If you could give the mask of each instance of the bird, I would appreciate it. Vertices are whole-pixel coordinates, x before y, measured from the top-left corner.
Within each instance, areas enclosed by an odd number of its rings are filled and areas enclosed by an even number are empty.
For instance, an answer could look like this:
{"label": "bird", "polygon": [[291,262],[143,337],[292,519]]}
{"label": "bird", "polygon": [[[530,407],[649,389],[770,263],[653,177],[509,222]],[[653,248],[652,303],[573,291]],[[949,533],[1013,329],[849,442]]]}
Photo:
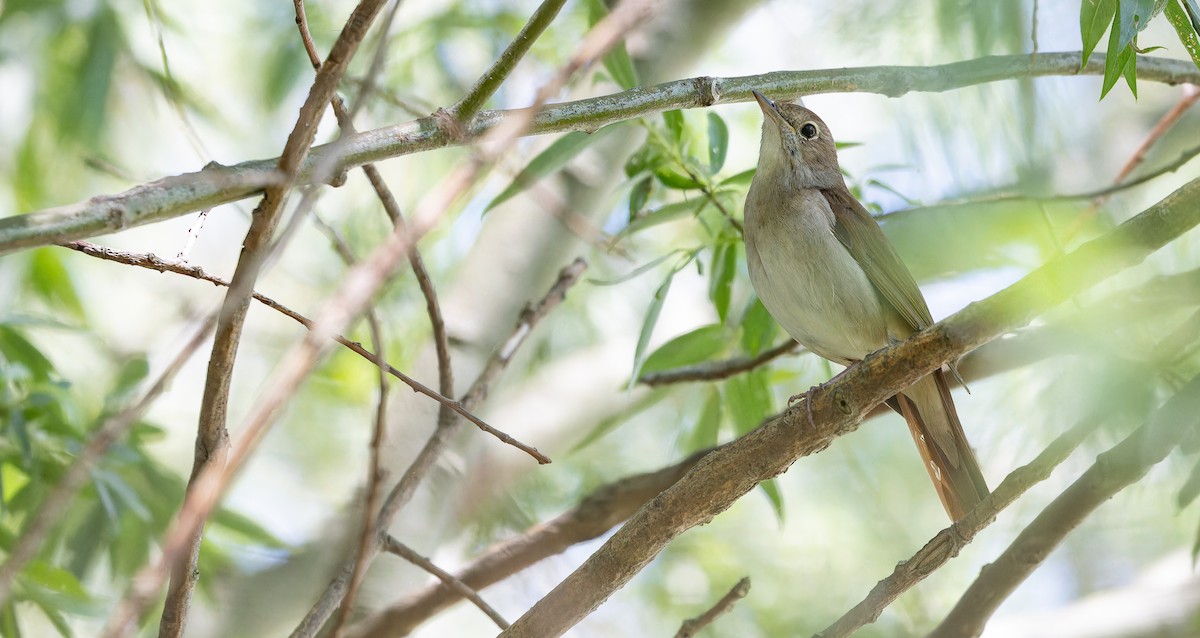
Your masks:
{"label": "bird", "polygon": [[[772,101],[756,90],[753,94],[764,115],[759,160],[744,205],[744,235],[747,265],[753,289],[773,319],[800,344],[823,358],[848,367],[877,351],[933,324],[928,306],[915,280],[880,227],[846,186],[830,128],[812,111],[798,104]],[[990,493],[961,425],[950,392],[945,369],[937,369],[886,402],[904,418],[944,508],[952,521],[958,521]]]}

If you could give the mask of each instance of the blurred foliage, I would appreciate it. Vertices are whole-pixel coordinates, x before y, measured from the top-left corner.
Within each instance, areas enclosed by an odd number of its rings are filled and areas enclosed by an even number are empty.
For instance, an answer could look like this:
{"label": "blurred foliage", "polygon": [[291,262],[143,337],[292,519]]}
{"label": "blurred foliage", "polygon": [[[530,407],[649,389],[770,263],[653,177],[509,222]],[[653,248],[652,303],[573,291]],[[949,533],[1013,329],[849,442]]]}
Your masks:
{"label": "blurred foliage", "polygon": [[[593,279],[575,288],[505,376],[516,387],[569,357],[627,336],[625,387],[595,390],[633,399],[593,419],[561,424],[570,434],[554,464],[501,487],[493,499],[451,504],[440,495],[412,516],[445,548],[463,533],[475,549],[548,519],[598,486],[739,436],[836,369],[810,355],[781,358],[752,372],[716,381],[623,394],[643,374],[757,355],[786,339],[748,285],[740,226],[742,205],[755,169],[737,147],[756,147],[758,119],[719,108],[666,113],[583,133],[521,141],[522,166],[482,187],[468,205],[422,243],[435,282],[451,281],[476,238],[521,200],[568,178],[588,183],[588,157],[616,141],[637,140],[633,152],[600,167],[621,182],[608,190],[602,239],[589,251]],[[287,3],[243,3],[234,42],[216,39],[181,6],[163,2],[6,0],[0,13],[0,61],[37,79],[21,111],[29,121],[0,144],[1,192],[16,213],[111,191],[113,177],[86,169],[89,157],[120,157],[131,173],[158,176],[180,159],[146,141],[166,130],[190,128],[246,157],[276,151],[311,75]],[[959,300],[980,296],[1107,229],[1150,201],[1123,193],[1098,208],[1086,200],[1038,200],[1068,177],[1091,179],[1158,110],[1124,110],[1093,128],[1116,121],[1126,128],[1066,144],[1055,128],[1094,112],[1029,81],[908,99],[896,136],[914,147],[944,146],[945,166],[925,165],[919,192],[911,183],[927,158],[911,152],[907,166],[880,164],[845,170],[848,184],[881,224],[922,286],[954,286]],[[727,635],[783,635],[828,619],[831,609],[846,606],[944,522],[905,432],[894,420],[849,436],[671,546],[635,585],[641,609],[628,617],[662,630],[710,602],[751,569],[757,587],[721,625]],[[3,258],[5,312],[0,320],[0,549],[10,549],[28,519],[100,423],[132,400],[148,380],[147,344],[128,352],[106,344],[100,314],[125,312],[101,304],[84,270],[53,248]],[[1184,239],[1146,266],[1040,319],[1063,330],[1063,354],[985,382],[971,409],[992,419],[971,424],[973,442],[991,448],[989,479],[1032,456],[1056,433],[1085,417],[1103,421],[1104,430],[1088,451],[1098,451],[1124,435],[1200,365],[1194,337],[1162,360],[1154,347],[1193,321],[1198,288],[1147,298],[1146,291],[1196,263],[1194,240]],[[154,451],[167,430],[195,425],[142,422],[101,461],[71,509],[18,580],[16,602],[0,612],[0,635],[15,635],[36,616],[66,635],[104,611],[155,547],[180,502],[187,467],[166,467]],[[391,34],[389,61],[358,128],[401,122],[454,102],[506,45],[534,5],[465,0],[407,8]],[[911,64],[1031,50],[1032,3],[943,0],[933,4],[850,2],[832,4],[815,19],[848,46],[807,52],[795,64],[832,67],[844,56],[871,54],[875,63]],[[282,476],[302,491],[359,482],[362,435],[375,392],[373,373],[358,357],[338,352],[318,371],[271,445]],[[1200,493],[1200,473],[1190,455],[1125,500],[1140,516],[1101,511],[1059,557],[1078,596],[1107,583],[1101,565],[1146,563],[1194,531],[1194,517],[1171,517]],[[1161,10],[1193,59],[1197,59],[1195,0],[1150,3],[1081,0],[1081,35],[1089,52],[1109,36],[1104,95],[1123,76],[1133,90],[1138,32]],[[271,576],[245,564],[248,549],[294,558],[265,528],[269,512],[248,517],[224,509],[210,523],[201,557],[206,592]],[[1059,477],[961,560],[935,575],[945,580],[904,596],[867,635],[902,635],[928,625],[984,556],[1069,480]],[[572,2],[488,107],[518,104],[545,70],[561,63],[610,2]],[[403,370],[415,366],[429,335],[423,299],[405,272],[380,297],[390,362]],[[301,235],[295,258],[271,284],[303,304],[316,304],[344,272],[323,241]],[[389,230],[371,195],[336,193],[322,212],[362,256]],[[397,193],[406,207],[466,152],[450,148],[400,165]],[[605,91],[641,83],[630,45],[612,50],[587,79]],[[308,16],[318,51],[327,52],[352,2],[308,3]],[[265,328],[241,357],[253,375],[262,372],[296,333]],[[65,335],[94,343],[102,374],[85,374],[61,344]],[[290,532],[320,544],[321,524],[345,530],[343,516],[324,523],[287,522]],[[353,102],[360,93],[367,56],[360,53],[340,89]],[[937,203],[939,189],[959,198],[1008,189],[1020,198]],[[170,105],[166,127],[141,126],[146,105]],[[466,474],[475,460],[465,452],[446,461],[446,476]],[[853,160],[877,149],[843,141],[838,147]],[[456,530],[427,523],[462,509]],[[197,67],[216,67],[230,84],[207,81]],[[1184,122],[1168,148],[1196,131]],[[486,485],[437,486],[448,491],[494,488]],[[1177,501],[1162,505],[1163,484]],[[969,149],[969,162],[948,151]]]}

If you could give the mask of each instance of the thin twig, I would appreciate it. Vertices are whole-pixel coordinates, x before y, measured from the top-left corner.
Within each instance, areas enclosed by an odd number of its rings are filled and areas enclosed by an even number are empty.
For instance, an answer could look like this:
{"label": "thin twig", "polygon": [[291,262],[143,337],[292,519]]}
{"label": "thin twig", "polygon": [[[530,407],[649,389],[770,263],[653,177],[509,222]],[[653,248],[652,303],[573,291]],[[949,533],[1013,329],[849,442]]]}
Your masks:
{"label": "thin twig", "polygon": [[0,607],[4,607],[10,598],[14,579],[29,561],[35,557],[45,538],[63,516],[75,495],[86,481],[92,469],[113,443],[122,438],[169,385],[175,376],[210,334],[215,325],[216,315],[209,316],[137,401],[109,418],[98,428],[56,485],[45,497],[23,527],[0,570]]}
{"label": "thin twig", "polygon": [[783,355],[804,350],[793,340],[789,340],[752,357],[741,357],[703,363],[644,374],[638,379],[638,383],[653,387],[686,382],[719,380],[749,371]]}
{"label": "thin twig", "polygon": [[[691,454],[677,463],[652,472],[626,477],[597,488],[581,499],[575,507],[547,521],[537,524],[520,534],[492,545],[459,570],[456,577],[469,587],[479,590],[505,579],[550,556],[560,554],[576,544],[598,538],[623,521],[654,497],[676,481],[712,450],[708,449]],[[411,633],[424,621],[461,599],[461,594],[446,586],[436,583],[410,594],[393,605],[362,621],[352,628],[354,638],[383,638]]]}
{"label": "thin twig", "polygon": [[[437,427],[399,481],[386,498],[377,521],[377,532],[381,539],[397,513],[411,498],[417,487],[440,456],[452,434],[457,430],[458,421],[452,421],[444,427]],[[524,313],[506,344],[520,345],[518,338],[529,334],[536,323],[563,300],[567,291],[578,279],[586,265],[581,258],[577,260],[561,271],[558,279],[544,298],[533,307],[533,312]],[[344,565],[291,634],[291,638],[307,638],[315,635],[340,603],[345,593],[352,565]],[[493,354],[462,400],[463,405],[469,409],[479,405],[485,397],[488,386],[511,358],[512,353],[503,348]]]}
{"label": "thin twig", "polygon": [[1092,512],[1122,490],[1143,478],[1152,467],[1164,459],[1185,436],[1193,432],[1200,410],[1200,376],[1195,376],[1156,412],[1149,421],[1108,451],[1098,456],[1096,462],[1039,514],[995,561],[983,567],[979,576],[968,588],[944,620],[929,636],[933,638],[965,638],[978,636],[997,607],[1041,564],[1054,548]]}
{"label": "thin twig", "polygon": [[445,585],[451,588],[464,598],[471,602],[493,621],[502,630],[507,628],[509,624],[504,618],[482,599],[480,595],[457,578],[438,567],[429,559],[422,556],[393,537],[389,534],[384,541],[384,550],[414,564],[438,578]]}
{"label": "thin twig", "polygon": [[478,80],[462,99],[448,110],[460,121],[465,121],[474,116],[488,99],[493,95],[538,38],[551,23],[565,4],[565,0],[543,0],[521,30],[491,67]]}
{"label": "thin twig", "polygon": [[[1068,240],[1076,236],[1094,217],[1098,211],[1118,189],[1113,187],[1125,185],[1132,186],[1148,180],[1140,178],[1131,182],[1125,181],[1136,168],[1141,165],[1149,151],[1157,142],[1164,138],[1166,134],[1200,98],[1200,88],[1194,85],[1184,85],[1182,98],[1166,113],[1162,116],[1113,180],[1113,185],[1108,192],[1101,192],[1093,197],[1092,204],[1079,214],[1064,234]],[[1172,172],[1189,159],[1200,151],[1199,147],[1185,152],[1178,162],[1178,166],[1171,168]],[[1149,175],[1155,177],[1164,173],[1157,171]]]}
{"label": "thin twig", "polygon": [[732,609],[734,605],[749,593],[751,583],[748,576],[741,579],[720,599],[709,609],[699,616],[684,621],[674,638],[691,638],[713,622],[716,618]]}
{"label": "thin twig", "polygon": [[[163,272],[171,272],[222,286],[228,286],[229,282],[219,277],[209,274],[200,267],[164,259],[150,253],[135,253],[104,247],[81,241],[61,243],[61,246],[101,259]],[[460,402],[445,396],[385,362],[383,366],[387,373],[409,386],[413,391],[426,396],[458,414],[492,436],[521,450],[543,463],[550,461],[534,448],[518,441],[490,425],[474,414]],[[269,297],[255,291],[253,299],[299,323],[311,331],[315,325],[314,321]],[[369,351],[360,343],[335,334],[332,339],[373,364],[377,361],[378,354]]]}
{"label": "thin twig", "polygon": [[[344,609],[351,608],[366,569],[370,548],[373,540],[372,531],[375,526],[376,513],[381,495],[381,487],[385,477],[380,464],[382,447],[387,423],[388,381],[384,366],[385,343],[377,313],[373,305],[368,305],[364,312],[377,354],[375,362],[378,375],[378,386],[379,390],[369,448],[369,461],[359,541],[355,554],[355,566],[350,581]],[[353,266],[357,261],[351,249],[333,227],[328,225],[313,211],[314,224],[327,236],[346,266]],[[347,616],[343,612],[338,618],[331,633],[335,638],[340,636]]]}

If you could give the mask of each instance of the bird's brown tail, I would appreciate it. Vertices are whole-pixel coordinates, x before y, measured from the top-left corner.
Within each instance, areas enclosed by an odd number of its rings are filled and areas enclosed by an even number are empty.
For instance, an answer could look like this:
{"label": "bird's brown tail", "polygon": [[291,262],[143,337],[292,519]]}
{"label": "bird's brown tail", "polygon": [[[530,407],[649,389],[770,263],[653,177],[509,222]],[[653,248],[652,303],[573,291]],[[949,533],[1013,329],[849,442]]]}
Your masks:
{"label": "bird's brown tail", "polygon": [[943,371],[938,370],[912,386],[896,397],[901,413],[905,419],[935,488],[950,518],[956,522],[990,493],[964,433],[956,412]]}

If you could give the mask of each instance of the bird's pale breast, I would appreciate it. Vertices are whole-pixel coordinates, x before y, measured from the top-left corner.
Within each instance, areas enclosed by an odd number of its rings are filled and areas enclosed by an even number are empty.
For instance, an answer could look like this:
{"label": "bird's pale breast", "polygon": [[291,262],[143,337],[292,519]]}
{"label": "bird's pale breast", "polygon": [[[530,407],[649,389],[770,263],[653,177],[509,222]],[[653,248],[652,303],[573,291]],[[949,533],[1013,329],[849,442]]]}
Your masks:
{"label": "bird's pale breast", "polygon": [[[865,273],[832,232],[833,215],[825,198],[818,190],[795,190],[788,198],[766,196],[752,187],[747,199],[745,233],[748,269],[753,286],[768,311],[791,336],[818,355],[844,364],[862,358],[888,344],[887,331],[879,300]],[[783,210],[767,209],[762,201],[783,202]]]}

